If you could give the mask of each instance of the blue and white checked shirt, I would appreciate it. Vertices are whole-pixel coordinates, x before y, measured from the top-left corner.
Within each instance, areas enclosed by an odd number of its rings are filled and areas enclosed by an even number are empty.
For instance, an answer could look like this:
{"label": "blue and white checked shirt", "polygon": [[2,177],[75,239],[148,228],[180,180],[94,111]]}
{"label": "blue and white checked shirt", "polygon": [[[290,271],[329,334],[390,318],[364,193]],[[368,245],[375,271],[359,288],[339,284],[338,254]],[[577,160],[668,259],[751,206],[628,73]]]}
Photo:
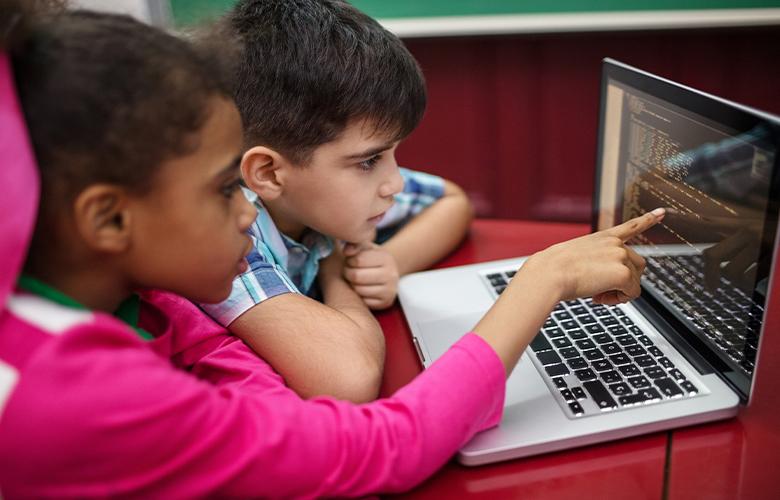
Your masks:
{"label": "blue and white checked shirt", "polygon": [[[226,326],[253,306],[269,298],[285,293],[301,293],[312,296],[316,292],[315,281],[319,268],[319,261],[332,253],[335,244],[332,238],[311,230],[305,232],[300,242],[295,241],[279,232],[269,214],[255,193],[244,189],[244,195],[257,206],[258,216],[248,231],[253,242],[253,249],[247,257],[249,267],[247,271],[235,278],[230,296],[220,304],[201,304],[203,310],[221,324]],[[384,242],[413,217],[442,197],[444,193],[444,182],[441,177],[401,168],[400,173],[404,180],[404,190],[395,196],[395,203],[387,212],[378,225],[377,242]]]}

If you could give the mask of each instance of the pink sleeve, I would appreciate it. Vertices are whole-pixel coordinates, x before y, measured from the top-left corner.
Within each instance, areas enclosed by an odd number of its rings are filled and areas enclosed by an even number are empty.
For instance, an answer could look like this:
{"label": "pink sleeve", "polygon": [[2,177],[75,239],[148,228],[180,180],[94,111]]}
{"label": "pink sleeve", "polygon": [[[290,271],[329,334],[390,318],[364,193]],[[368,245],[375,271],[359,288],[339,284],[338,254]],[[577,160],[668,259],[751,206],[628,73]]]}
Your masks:
{"label": "pink sleeve", "polygon": [[3,449],[12,453],[15,460],[3,460],[3,492],[9,496],[103,496],[122,495],[171,497],[230,496],[340,496],[409,489],[437,469],[475,432],[498,423],[503,403],[505,371],[494,351],[478,337],[469,333],[427,371],[390,398],[360,406],[328,399],[302,400],[276,380],[262,394],[230,381],[230,369],[220,368],[225,383],[208,383],[171,366],[127,335],[102,336],[99,344],[85,332],[72,332],[30,362],[2,417]]}

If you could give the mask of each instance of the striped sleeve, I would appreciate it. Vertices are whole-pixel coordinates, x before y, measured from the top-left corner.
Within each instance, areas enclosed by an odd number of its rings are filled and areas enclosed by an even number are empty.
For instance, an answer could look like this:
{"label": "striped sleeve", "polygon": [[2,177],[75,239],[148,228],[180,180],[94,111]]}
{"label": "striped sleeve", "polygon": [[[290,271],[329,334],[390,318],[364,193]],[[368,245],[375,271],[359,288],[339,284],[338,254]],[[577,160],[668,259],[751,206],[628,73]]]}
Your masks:
{"label": "striped sleeve", "polygon": [[255,305],[269,298],[286,293],[300,293],[283,269],[267,257],[258,247],[265,245],[255,239],[255,244],[247,259],[249,266],[246,271],[234,279],[230,296],[224,301],[217,304],[201,304],[201,308],[210,316],[223,326],[227,326],[242,314]]}

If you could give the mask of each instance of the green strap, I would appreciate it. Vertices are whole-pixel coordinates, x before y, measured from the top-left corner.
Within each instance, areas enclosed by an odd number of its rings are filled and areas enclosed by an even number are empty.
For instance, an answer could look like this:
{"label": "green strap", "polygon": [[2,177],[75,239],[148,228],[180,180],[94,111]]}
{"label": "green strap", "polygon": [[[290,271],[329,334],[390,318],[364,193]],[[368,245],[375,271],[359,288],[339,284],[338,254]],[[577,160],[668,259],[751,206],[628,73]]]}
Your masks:
{"label": "green strap", "polygon": [[[22,289],[56,303],[79,310],[89,310],[85,306],[67,295],[41,281],[26,275],[23,275],[18,278],[18,286]],[[114,316],[121,320],[133,328],[140,337],[145,340],[153,340],[154,338],[150,333],[137,326],[140,312],[140,298],[137,294],[133,294],[121,303]]]}

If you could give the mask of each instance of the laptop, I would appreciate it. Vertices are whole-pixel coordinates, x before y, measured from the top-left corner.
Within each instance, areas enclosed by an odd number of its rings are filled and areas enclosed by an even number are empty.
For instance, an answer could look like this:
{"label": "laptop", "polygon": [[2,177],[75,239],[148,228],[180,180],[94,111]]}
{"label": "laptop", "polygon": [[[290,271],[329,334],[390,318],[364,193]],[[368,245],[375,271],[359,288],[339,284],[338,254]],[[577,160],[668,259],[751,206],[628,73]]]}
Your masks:
{"label": "laptop", "polygon": [[[501,425],[478,434],[458,452],[462,464],[475,465],[538,454],[730,417],[749,402],[761,349],[764,319],[775,254],[780,194],[780,118],[672,82],[607,58],[603,62],[599,139],[593,205],[593,231],[608,228],[662,205],[668,212],[662,222],[628,243],[647,260],[640,297],[630,303],[613,306],[596,305],[588,298],[558,304],[507,380],[505,406]],[[421,362],[426,368],[475,325],[507,285],[525,259],[519,258],[410,274],[399,281],[399,297]]]}

